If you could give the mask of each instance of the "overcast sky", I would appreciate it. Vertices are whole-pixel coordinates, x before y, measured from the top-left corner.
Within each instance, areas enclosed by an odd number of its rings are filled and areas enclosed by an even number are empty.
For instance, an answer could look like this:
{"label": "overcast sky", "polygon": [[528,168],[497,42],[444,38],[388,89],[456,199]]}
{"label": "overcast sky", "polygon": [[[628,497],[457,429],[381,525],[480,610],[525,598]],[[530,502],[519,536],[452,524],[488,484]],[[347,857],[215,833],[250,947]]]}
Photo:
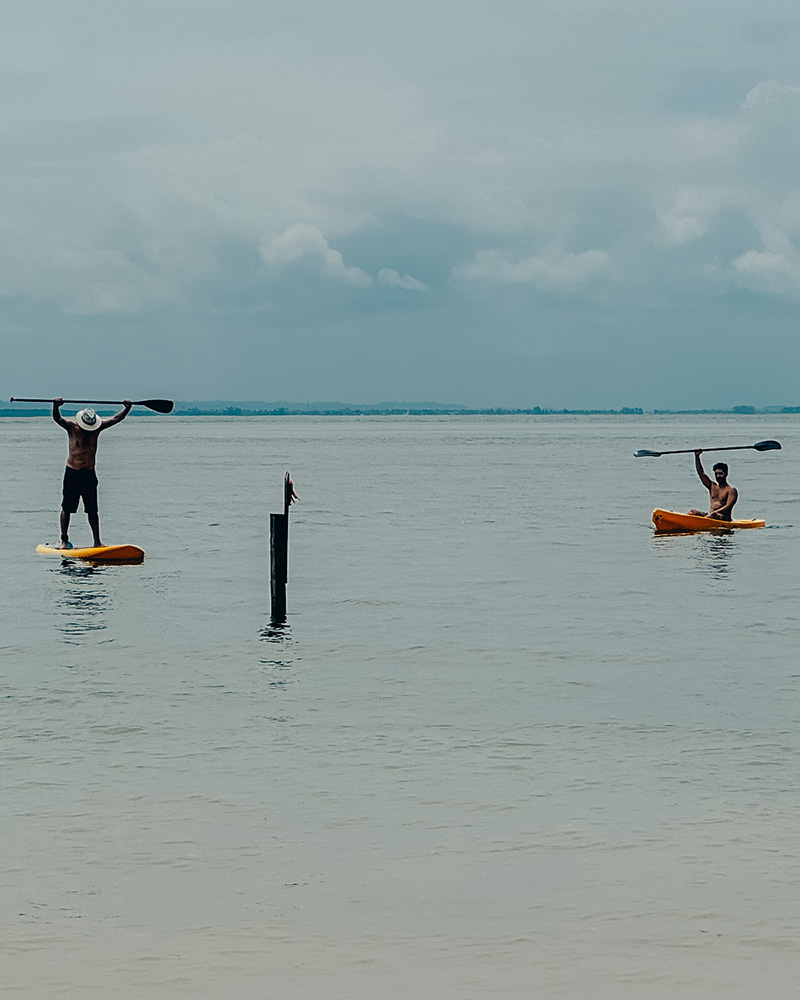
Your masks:
{"label": "overcast sky", "polygon": [[479,406],[664,407],[800,404],[800,62],[800,13],[795,2],[723,0],[556,0],[439,0],[307,2],[303,0],[29,0],[6,10],[0,42],[2,153],[0,160],[0,279],[3,395],[167,396],[178,399],[437,401]]}

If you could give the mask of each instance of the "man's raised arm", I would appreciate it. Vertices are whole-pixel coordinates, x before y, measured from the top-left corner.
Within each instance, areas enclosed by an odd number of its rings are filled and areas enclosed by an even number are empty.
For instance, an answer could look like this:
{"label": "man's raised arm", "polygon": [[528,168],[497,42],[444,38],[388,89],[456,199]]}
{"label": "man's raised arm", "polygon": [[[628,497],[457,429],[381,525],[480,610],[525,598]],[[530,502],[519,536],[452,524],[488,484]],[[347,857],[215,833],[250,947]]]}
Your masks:
{"label": "man's raised arm", "polygon": [[713,485],[712,482],[705,472],[700,457],[702,453],[702,449],[697,449],[694,451],[696,471],[699,477],[704,486],[710,491]]}
{"label": "man's raised arm", "polygon": [[53,405],[52,416],[54,421],[63,428],[68,431],[70,425],[68,421],[61,415],[60,410],[61,405],[63,405],[63,398],[59,397],[53,400]]}
{"label": "man's raised arm", "polygon": [[132,401],[127,399],[123,401],[123,409],[111,417],[103,419],[100,428],[101,430],[119,423],[128,415],[132,407]]}

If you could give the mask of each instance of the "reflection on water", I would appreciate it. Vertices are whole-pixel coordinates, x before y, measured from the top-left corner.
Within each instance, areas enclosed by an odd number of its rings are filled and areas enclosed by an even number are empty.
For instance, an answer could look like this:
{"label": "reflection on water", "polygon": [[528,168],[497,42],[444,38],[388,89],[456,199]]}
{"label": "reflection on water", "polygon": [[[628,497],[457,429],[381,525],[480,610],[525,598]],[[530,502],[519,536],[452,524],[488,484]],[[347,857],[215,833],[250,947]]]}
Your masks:
{"label": "reflection on water", "polygon": [[[279,659],[263,658],[258,661],[267,673],[269,689],[283,690],[293,681],[294,660],[290,658]],[[269,625],[259,631],[259,640],[284,645],[289,645],[291,641],[291,629],[287,623],[273,620]],[[275,721],[288,721],[283,718]]]}
{"label": "reflection on water", "polygon": [[721,533],[709,533],[700,537],[696,555],[696,560],[701,570],[717,579],[723,579],[730,573],[733,567],[732,559],[736,550],[736,537],[735,532]]}
{"label": "reflection on water", "polygon": [[60,597],[56,600],[56,607],[61,613],[61,623],[56,627],[65,637],[65,641],[69,642],[79,637],[107,628],[106,615],[110,607],[107,589],[100,584],[104,568],[75,562],[65,559],[57,571],[64,579],[65,585]]}
{"label": "reflection on water", "polygon": [[285,621],[275,620],[259,631],[259,638],[263,641],[282,643],[288,642],[291,638],[291,628]]}
{"label": "reflection on water", "polygon": [[293,661],[289,660],[273,660],[263,659],[259,662],[268,672],[269,679],[268,686],[272,689],[281,690],[286,688],[293,681],[292,673],[294,665]]}
{"label": "reflection on water", "polygon": [[734,567],[733,560],[737,547],[736,531],[721,531],[716,532],[676,533],[653,534],[653,547],[665,554],[685,551],[684,546],[688,546],[691,552],[692,561],[696,569],[717,579],[725,579]]}

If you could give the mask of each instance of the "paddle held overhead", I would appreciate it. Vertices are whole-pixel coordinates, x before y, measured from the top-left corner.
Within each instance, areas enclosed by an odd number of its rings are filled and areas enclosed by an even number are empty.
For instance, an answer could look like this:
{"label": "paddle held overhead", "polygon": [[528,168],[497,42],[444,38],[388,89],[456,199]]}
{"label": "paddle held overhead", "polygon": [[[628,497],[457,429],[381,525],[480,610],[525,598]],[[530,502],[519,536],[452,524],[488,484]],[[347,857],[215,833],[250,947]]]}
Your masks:
{"label": "paddle held overhead", "polygon": [[[765,440],[752,445],[740,446],[727,446],[702,449],[703,453],[710,451],[754,449],[761,452],[765,451],[781,449],[781,444],[775,440]],[[634,457],[660,457],[661,455],[692,453],[698,449],[679,449],[681,450],[662,451],[640,450],[634,453]]]}
{"label": "paddle held overhead", "polygon": [[[173,411],[174,401],[163,399],[149,399],[147,400],[133,401],[133,405],[141,405],[157,412],[167,414]],[[63,399],[63,402],[69,404],[119,405],[122,405],[123,401]],[[52,403],[54,399],[34,398],[11,397],[10,401],[48,403]]]}

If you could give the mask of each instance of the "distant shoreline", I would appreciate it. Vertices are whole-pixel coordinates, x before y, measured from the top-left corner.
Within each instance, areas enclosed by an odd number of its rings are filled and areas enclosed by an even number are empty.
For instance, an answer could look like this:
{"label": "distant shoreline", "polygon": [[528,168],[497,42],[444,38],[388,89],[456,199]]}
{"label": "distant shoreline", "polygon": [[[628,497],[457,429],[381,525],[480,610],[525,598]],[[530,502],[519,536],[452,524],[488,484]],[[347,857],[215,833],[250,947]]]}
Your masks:
{"label": "distant shoreline", "polygon": [[[502,416],[525,415],[548,416],[574,415],[579,416],[600,415],[607,416],[674,415],[772,415],[800,413],[800,406],[772,407],[761,408],[740,406],[727,409],[680,409],[676,410],[660,409],[646,410],[642,408],[626,407],[619,409],[553,409],[540,407],[524,408],[480,408],[376,407],[362,406],[331,408],[300,408],[282,407],[258,409],[228,406],[214,409],[210,408],[188,407],[184,409],[176,408],[170,416],[230,417],[339,416],[472,416],[493,415]],[[51,408],[1,408],[0,418],[33,417],[50,417]],[[139,407],[133,414],[138,417],[152,417],[161,415]]]}

